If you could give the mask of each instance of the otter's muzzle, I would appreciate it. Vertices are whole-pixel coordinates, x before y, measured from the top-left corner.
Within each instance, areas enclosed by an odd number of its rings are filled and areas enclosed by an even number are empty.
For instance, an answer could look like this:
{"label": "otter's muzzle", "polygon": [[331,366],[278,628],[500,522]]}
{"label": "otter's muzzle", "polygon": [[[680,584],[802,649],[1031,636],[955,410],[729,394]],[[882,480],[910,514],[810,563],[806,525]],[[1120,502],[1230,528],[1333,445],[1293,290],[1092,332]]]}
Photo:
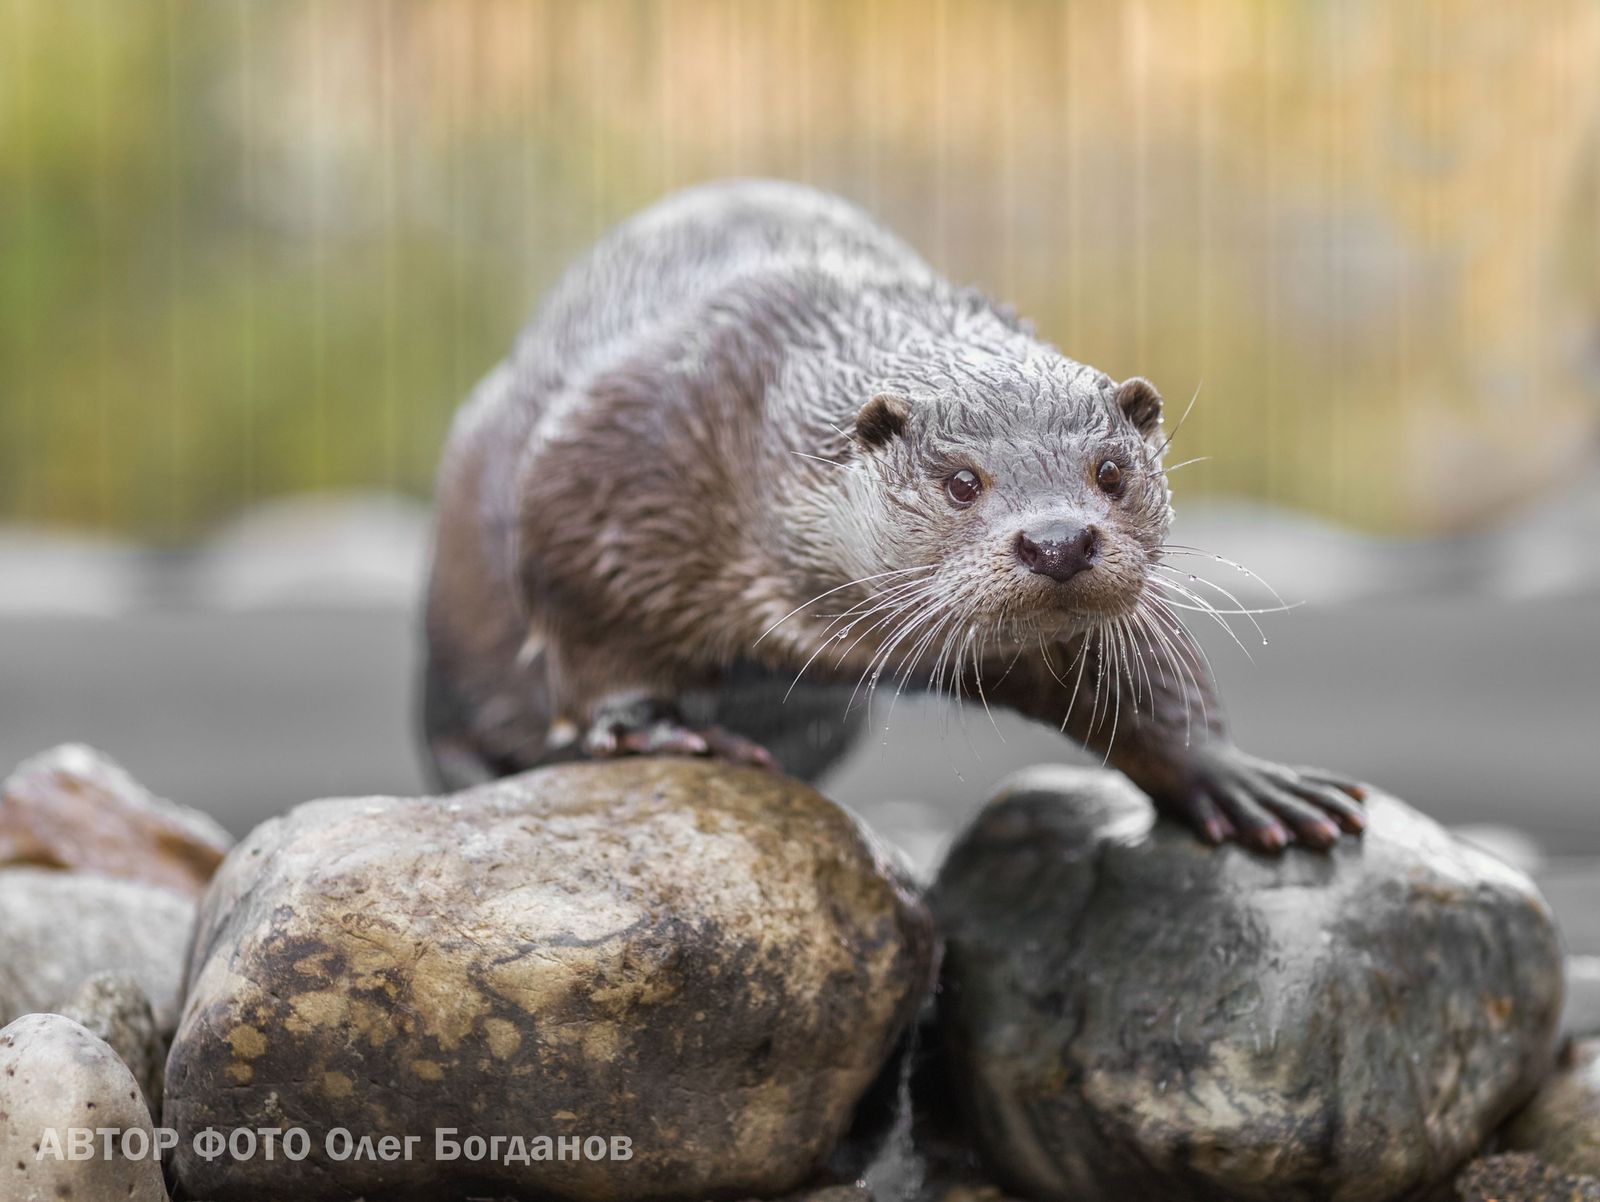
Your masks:
{"label": "otter's muzzle", "polygon": [[1063,583],[1091,566],[1099,546],[1099,532],[1094,526],[1072,526],[1060,520],[1019,533],[1014,548],[1018,559],[1031,571]]}

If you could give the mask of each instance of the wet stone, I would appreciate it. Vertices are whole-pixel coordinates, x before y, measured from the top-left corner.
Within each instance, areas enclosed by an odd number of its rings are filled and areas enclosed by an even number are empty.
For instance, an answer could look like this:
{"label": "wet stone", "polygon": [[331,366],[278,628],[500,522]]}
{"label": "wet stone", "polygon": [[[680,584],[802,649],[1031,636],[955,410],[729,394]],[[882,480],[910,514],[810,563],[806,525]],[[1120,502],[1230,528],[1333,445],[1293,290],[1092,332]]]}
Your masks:
{"label": "wet stone", "polygon": [[82,744],[65,744],[24,761],[0,786],[0,866],[20,864],[107,876],[161,886],[197,899],[233,840],[210,816],[153,795],[108,756]]}
{"label": "wet stone", "polygon": [[1440,1185],[1533,1090],[1552,1064],[1562,992],[1562,954],[1551,913],[1526,877],[1390,796],[1371,797],[1368,834],[1323,854],[1296,849],[1277,859],[1203,845],[1174,824],[1154,824],[1145,798],[1114,773],[1043,767],[1013,777],[958,842],[942,870],[931,899],[947,943],[940,1008],[953,1079],[979,1150],[1001,1184],[1026,1197],[1084,1202],[1281,1202],[1413,1196]]}
{"label": "wet stone", "polygon": [[1600,1179],[1565,1173],[1526,1153],[1510,1153],[1473,1160],[1462,1172],[1456,1181],[1456,1193],[1461,1202],[1600,1202]]}
{"label": "wet stone", "polygon": [[[92,1202],[167,1202],[159,1161],[149,1154],[154,1139],[151,1118],[134,1079],[115,1051],[81,1025],[59,1014],[28,1014],[0,1030],[0,1197],[9,1202],[61,1202],[64,1198]],[[72,1158],[69,1131],[73,1129],[114,1129],[111,1156],[106,1156],[104,1141],[95,1140],[88,1155]]]}
{"label": "wet stone", "polygon": [[176,1024],[186,951],[196,910],[193,900],[162,887],[134,881],[29,867],[0,868],[0,1022],[28,1013],[55,1010],[68,1003],[97,973],[131,976],[149,1002],[158,1031],[169,1036]]}
{"label": "wet stone", "polygon": [[146,1103],[153,1113],[159,1113],[161,1081],[167,1047],[156,1025],[148,999],[135,979],[126,974],[100,973],[88,978],[78,990],[57,1007],[58,1012],[80,1024],[112,1048],[137,1080]]}
{"label": "wet stone", "polygon": [[1563,1048],[1557,1071],[1544,1083],[1532,1100],[1511,1120],[1503,1135],[1504,1145],[1511,1150],[1529,1152],[1564,1171],[1600,1177],[1600,1039],[1576,1040]]}
{"label": "wet stone", "polygon": [[[180,1132],[174,1170],[187,1196],[243,1200],[312,1195],[441,1198],[444,1190],[599,1199],[780,1195],[813,1181],[931,982],[932,922],[909,886],[853,817],[804,786],[770,773],[698,761],[644,759],[558,766],[443,798],[315,801],[263,825],[230,853],[202,904],[183,1017],[167,1067],[165,1122]],[[436,1160],[433,1132],[446,1127],[466,1136],[626,1138],[629,1157],[501,1163]],[[184,1151],[199,1128],[284,1125],[288,1119],[310,1131],[313,1153],[304,1163],[207,1162]],[[411,1162],[333,1161],[321,1152],[333,1126],[355,1132],[427,1135]]]}

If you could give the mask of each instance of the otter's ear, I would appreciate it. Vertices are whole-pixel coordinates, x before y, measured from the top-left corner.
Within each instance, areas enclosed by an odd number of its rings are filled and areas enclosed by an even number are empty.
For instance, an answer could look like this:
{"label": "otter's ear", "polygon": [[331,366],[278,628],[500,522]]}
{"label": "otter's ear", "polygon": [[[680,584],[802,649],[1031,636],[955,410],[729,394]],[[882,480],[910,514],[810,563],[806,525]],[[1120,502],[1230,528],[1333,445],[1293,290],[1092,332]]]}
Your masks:
{"label": "otter's ear", "polygon": [[883,446],[896,437],[904,433],[911,409],[909,399],[893,394],[880,394],[873,397],[862,406],[855,419],[854,430],[856,437],[868,448]]}
{"label": "otter's ear", "polygon": [[1163,401],[1159,393],[1149,381],[1141,377],[1132,377],[1118,386],[1116,399],[1120,409],[1142,436],[1148,439],[1153,438],[1160,430]]}

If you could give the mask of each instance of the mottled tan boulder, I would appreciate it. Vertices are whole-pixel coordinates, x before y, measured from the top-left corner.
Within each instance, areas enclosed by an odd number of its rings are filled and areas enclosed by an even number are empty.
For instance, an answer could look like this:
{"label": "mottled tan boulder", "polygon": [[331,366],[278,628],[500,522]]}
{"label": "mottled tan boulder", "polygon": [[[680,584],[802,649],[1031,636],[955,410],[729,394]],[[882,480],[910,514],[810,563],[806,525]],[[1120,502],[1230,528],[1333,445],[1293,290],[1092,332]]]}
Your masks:
{"label": "mottled tan boulder", "polygon": [[[114,1050],[81,1025],[59,1014],[28,1014],[0,1030],[0,1198],[14,1202],[167,1202],[150,1116],[136,1082]],[[72,1129],[90,1133],[85,1155],[73,1158]],[[98,1129],[113,1129],[107,1156],[107,1136],[92,1134]]]}
{"label": "mottled tan boulder", "polygon": [[192,898],[200,895],[233,840],[207,815],[154,796],[107,756],[84,745],[65,744],[25,761],[0,785],[0,866],[21,864],[95,874],[163,886]]}
{"label": "mottled tan boulder", "polygon": [[[558,766],[444,798],[335,800],[306,804],[260,828],[231,852],[202,905],[184,1015],[167,1067],[165,1123],[180,1130],[175,1172],[189,1196],[280,1200],[314,1184],[317,1198],[393,1191],[430,1200],[468,1180],[480,1191],[582,1199],[771,1195],[797,1188],[821,1165],[929,984],[933,939],[927,914],[853,818],[805,786],[772,774],[683,758]],[[626,1138],[631,1158],[503,1163],[436,1160],[435,1130],[467,1136]],[[315,1150],[304,1163],[207,1163],[184,1151],[197,1128],[288,1125],[307,1127]],[[412,1162],[334,1161],[322,1153],[330,1128],[424,1136]]]}
{"label": "mottled tan boulder", "polygon": [[1153,823],[1149,803],[1119,775],[1082,769],[1041,768],[1014,777],[953,848],[931,897],[947,945],[939,1010],[957,1092],[968,1102],[975,1138],[1000,1182],[1026,1198],[1078,1202],[1387,1202],[1439,1188],[1532,1091],[1551,1066],[1562,993],[1562,954],[1551,913],[1527,878],[1392,797],[1372,794],[1367,834],[1324,853],[1295,849],[1276,859],[1204,845],[1173,823]]}
{"label": "mottled tan boulder", "polygon": [[1504,1146],[1511,1150],[1529,1152],[1564,1171],[1600,1178],[1600,1040],[1590,1039],[1570,1043],[1565,1047],[1557,1072],[1544,1083],[1531,1102],[1517,1114],[1504,1131]]}

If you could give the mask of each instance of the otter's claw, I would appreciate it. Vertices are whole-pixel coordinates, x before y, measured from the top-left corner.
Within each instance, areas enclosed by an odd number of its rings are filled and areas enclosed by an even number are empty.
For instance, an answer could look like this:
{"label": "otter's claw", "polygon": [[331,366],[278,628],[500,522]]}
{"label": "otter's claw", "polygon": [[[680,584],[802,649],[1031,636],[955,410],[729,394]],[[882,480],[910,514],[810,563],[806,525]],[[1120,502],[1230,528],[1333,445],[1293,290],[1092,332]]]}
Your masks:
{"label": "otter's claw", "polygon": [[1160,808],[1188,824],[1208,842],[1217,843],[1232,839],[1254,850],[1276,855],[1293,842],[1317,849],[1330,848],[1343,833],[1359,836],[1367,822],[1359,802],[1365,799],[1366,789],[1358,784],[1319,769],[1287,767],[1252,757],[1232,748],[1204,751],[1184,795],[1157,801]]}
{"label": "otter's claw", "polygon": [[664,707],[635,705],[602,714],[594,723],[584,741],[585,750],[591,758],[612,758],[629,755],[681,755],[713,757],[727,762],[775,770],[778,766],[773,756],[761,745],[718,726],[695,729],[688,726],[672,711]]}

